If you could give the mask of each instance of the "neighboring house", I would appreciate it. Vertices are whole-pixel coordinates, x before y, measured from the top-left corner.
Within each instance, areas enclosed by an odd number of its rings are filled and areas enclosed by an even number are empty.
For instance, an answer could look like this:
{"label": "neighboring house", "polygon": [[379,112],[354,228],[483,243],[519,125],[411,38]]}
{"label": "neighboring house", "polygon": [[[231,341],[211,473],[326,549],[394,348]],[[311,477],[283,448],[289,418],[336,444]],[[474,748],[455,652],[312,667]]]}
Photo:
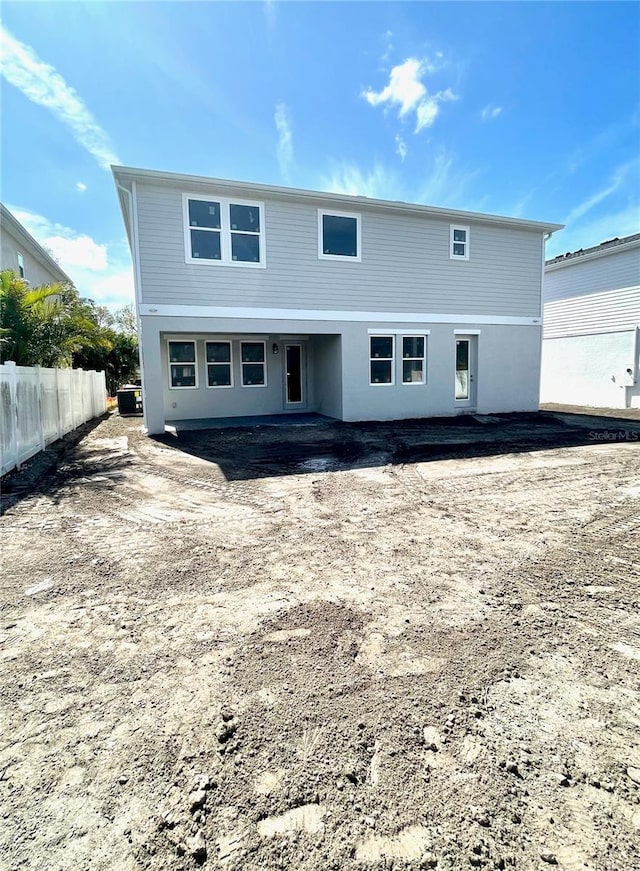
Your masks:
{"label": "neighboring house", "polygon": [[594,247],[559,256],[546,262],[544,288],[544,323],[541,392],[541,401],[611,408],[640,407],[640,233],[631,236],[613,239]]}
{"label": "neighboring house", "polygon": [[71,280],[51,256],[27,231],[4,205],[0,203],[0,269],[5,270],[10,270],[26,280],[33,287],[48,284],[57,283],[72,284]]}
{"label": "neighboring house", "polygon": [[310,411],[349,421],[410,418],[473,412],[528,411],[538,409],[541,338],[544,241],[559,225],[396,202],[120,167],[113,170],[133,256],[140,332],[145,421],[149,433],[162,433],[166,421]]}

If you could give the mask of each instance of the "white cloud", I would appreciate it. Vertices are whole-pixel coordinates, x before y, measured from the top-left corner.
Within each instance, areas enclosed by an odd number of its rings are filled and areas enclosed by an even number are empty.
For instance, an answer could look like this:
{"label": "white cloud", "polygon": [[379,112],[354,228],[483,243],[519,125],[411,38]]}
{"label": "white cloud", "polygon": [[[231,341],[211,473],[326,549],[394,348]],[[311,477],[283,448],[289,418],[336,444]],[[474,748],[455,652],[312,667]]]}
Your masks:
{"label": "white cloud", "polygon": [[107,255],[106,246],[98,244],[92,239],[84,234],[73,238],[67,238],[60,236],[49,236],[44,239],[44,244],[51,249],[58,260],[64,267],[65,271],[73,271],[74,267],[81,267],[93,271],[99,271],[107,269]]}
{"label": "white cloud", "polygon": [[413,173],[409,185],[393,170],[378,164],[369,172],[349,164],[342,164],[334,168],[330,175],[321,177],[319,189],[350,195],[417,203],[442,207],[466,209],[472,211],[484,211],[487,206],[486,198],[474,199],[469,193],[470,183],[478,174],[478,170],[468,170],[458,165],[453,155],[442,148],[435,155],[424,161],[421,168]]}
{"label": "white cloud", "polygon": [[400,157],[401,161],[404,161],[408,151],[406,144],[402,137],[398,134],[395,138],[396,146],[396,152]]}
{"label": "white cloud", "polygon": [[76,189],[80,192],[85,192],[87,189],[87,185],[82,182],[77,182],[76,185]]}
{"label": "white cloud", "polygon": [[73,281],[81,296],[92,299],[98,303],[115,309],[129,303],[134,299],[133,273],[127,246],[125,241],[98,243],[88,235],[58,223],[52,222],[45,217],[19,207],[8,205],[9,209],[39,243],[51,250],[62,268]]}
{"label": "white cloud", "polygon": [[68,127],[79,144],[89,152],[103,169],[109,170],[111,164],[121,163],[112,148],[108,137],[77,93],[52,66],[40,60],[30,47],[18,41],[5,28],[0,28],[0,43],[2,48],[3,60],[1,71],[6,80],[16,87],[31,101],[48,109],[62,123]]}
{"label": "white cloud", "polygon": [[437,60],[410,58],[392,68],[388,84],[382,90],[377,92],[370,88],[363,93],[363,97],[374,107],[381,105],[398,107],[398,117],[403,118],[413,111],[416,116],[415,133],[432,125],[440,111],[441,102],[459,99],[450,88],[430,95],[422,80],[424,76],[437,70],[442,54],[437,54]]}
{"label": "white cloud", "polygon": [[482,120],[492,120],[498,117],[503,111],[502,107],[498,106],[493,106],[490,104],[483,108],[481,114]]}
{"label": "white cloud", "polygon": [[637,168],[639,161],[636,159],[620,166],[614,172],[608,185],[585,200],[571,210],[563,222],[567,225],[572,224],[601,202],[620,189],[625,182],[630,171],[635,167]]}
{"label": "white cloud", "polygon": [[279,102],[275,107],[274,120],[278,134],[278,140],[277,153],[281,172],[286,181],[289,177],[290,170],[293,159],[293,145],[291,125],[287,108],[283,102]]}
{"label": "white cloud", "polygon": [[330,175],[322,178],[319,189],[335,193],[353,196],[364,196],[372,198],[395,200],[403,198],[404,194],[403,184],[393,170],[386,169],[378,164],[369,172],[364,172],[358,167],[346,164],[342,164],[334,169]]}

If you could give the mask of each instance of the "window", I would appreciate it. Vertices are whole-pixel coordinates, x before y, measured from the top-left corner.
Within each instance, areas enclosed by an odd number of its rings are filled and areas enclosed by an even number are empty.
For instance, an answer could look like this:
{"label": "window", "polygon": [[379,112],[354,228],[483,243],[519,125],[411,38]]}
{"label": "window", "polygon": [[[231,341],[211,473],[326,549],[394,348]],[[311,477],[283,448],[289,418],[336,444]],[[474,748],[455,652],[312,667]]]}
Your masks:
{"label": "window", "polygon": [[264,246],[263,207],[261,203],[237,200],[216,199],[192,195],[183,195],[184,204],[186,261],[190,263],[200,262],[255,267],[265,266]]}
{"label": "window", "polygon": [[20,278],[24,278],[25,275],[23,255],[18,252],[17,255],[18,270]]}
{"label": "window", "polygon": [[450,225],[450,259],[469,260],[469,227],[458,226]]}
{"label": "window", "polygon": [[266,386],[265,351],[265,342],[261,341],[255,342],[246,341],[248,342],[241,342],[241,356],[242,386]]}
{"label": "window", "polygon": [[370,336],[370,385],[387,384],[393,384],[394,344],[394,336]]}
{"label": "window", "polygon": [[231,341],[207,341],[205,344],[206,353],[207,375],[207,386],[216,388],[221,387],[233,387],[232,368]]}
{"label": "window", "polygon": [[320,259],[361,261],[361,255],[361,216],[357,214],[318,210],[318,231],[319,235],[318,248],[318,255]]}
{"label": "window", "polygon": [[170,375],[170,388],[197,388],[196,352],[195,341],[168,341],[168,351]]}
{"label": "window", "polygon": [[426,336],[402,336],[402,380],[403,384],[424,384],[426,375]]}

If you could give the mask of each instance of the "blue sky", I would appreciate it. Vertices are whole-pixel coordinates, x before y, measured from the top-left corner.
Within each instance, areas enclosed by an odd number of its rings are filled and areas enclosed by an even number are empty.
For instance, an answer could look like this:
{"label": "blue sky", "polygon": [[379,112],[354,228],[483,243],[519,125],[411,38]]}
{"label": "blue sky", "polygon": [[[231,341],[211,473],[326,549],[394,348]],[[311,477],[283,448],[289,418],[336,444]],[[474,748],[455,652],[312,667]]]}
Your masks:
{"label": "blue sky", "polygon": [[39,241],[50,246],[83,295],[115,307],[133,299],[130,259],[108,163],[365,195],[563,223],[568,226],[548,243],[548,256],[640,231],[640,6],[635,3],[492,3],[116,2],[5,2],[3,6],[2,122],[2,199]]}

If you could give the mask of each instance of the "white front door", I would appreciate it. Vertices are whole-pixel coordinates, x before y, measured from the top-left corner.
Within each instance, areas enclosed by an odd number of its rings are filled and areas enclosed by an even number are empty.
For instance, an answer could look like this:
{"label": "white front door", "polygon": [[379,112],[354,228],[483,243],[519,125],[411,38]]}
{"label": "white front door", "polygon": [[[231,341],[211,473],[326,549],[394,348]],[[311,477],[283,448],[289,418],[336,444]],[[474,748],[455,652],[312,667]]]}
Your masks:
{"label": "white front door", "polygon": [[455,407],[476,408],[476,372],[477,350],[477,337],[473,335],[455,335],[456,344],[455,355]]}

